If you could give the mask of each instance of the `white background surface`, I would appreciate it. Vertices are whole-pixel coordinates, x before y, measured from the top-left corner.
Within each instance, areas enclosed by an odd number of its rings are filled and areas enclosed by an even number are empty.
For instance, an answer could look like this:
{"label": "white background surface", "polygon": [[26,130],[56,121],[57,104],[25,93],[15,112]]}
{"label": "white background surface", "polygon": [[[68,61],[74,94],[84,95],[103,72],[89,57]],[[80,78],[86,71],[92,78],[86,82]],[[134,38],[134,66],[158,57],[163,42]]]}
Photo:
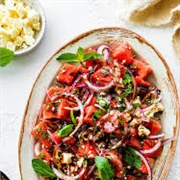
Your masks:
{"label": "white background surface", "polygon": [[[18,141],[22,118],[27,100],[32,86],[39,72],[49,57],[61,46],[76,36],[88,30],[105,26],[119,26],[131,29],[141,35],[155,46],[160,52],[166,60],[173,74],[180,93],[180,63],[176,58],[173,52],[171,44],[172,29],[170,27],[152,28],[144,27],[140,25],[134,25],[125,23],[120,20],[119,15],[123,8],[124,7],[120,7],[120,0],[106,0],[108,1],[100,0],[43,0],[42,4],[44,8],[47,20],[47,26],[44,38],[42,42],[38,48],[29,54],[20,57],[16,57],[11,64],[4,68],[0,68],[0,118],[1,122],[0,127],[0,169],[6,173],[11,180],[20,180],[18,162]],[[169,174],[168,180],[180,180],[180,138],[178,139],[179,143],[176,150],[175,156],[170,173]]]}

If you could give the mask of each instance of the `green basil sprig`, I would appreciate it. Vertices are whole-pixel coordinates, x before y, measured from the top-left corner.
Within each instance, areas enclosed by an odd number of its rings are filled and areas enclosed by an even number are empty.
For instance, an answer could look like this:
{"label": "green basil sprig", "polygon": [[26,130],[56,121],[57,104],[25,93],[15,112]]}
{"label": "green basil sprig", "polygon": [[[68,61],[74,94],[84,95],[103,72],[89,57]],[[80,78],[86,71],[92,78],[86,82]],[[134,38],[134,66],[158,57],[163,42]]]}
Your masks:
{"label": "green basil sprig", "polygon": [[94,59],[101,59],[104,57],[100,54],[92,52],[86,53],[85,53],[83,48],[81,47],[79,47],[76,53],[77,54],[71,53],[64,53],[57,57],[57,60],[62,62],[73,63],[82,62],[86,62],[87,60]]}
{"label": "green basil sprig", "polygon": [[63,128],[59,130],[58,135],[58,136],[63,137],[65,137],[69,135],[70,133],[71,132],[72,132],[74,124],[69,124],[63,127]]}
{"label": "green basil sprig", "polygon": [[14,52],[11,50],[6,48],[0,47],[0,66],[4,67],[5,66],[10,63],[14,56]]}
{"label": "green basil sprig", "polygon": [[95,159],[95,163],[99,172],[100,172],[100,176],[102,177],[99,177],[103,180],[112,180],[114,177],[114,173],[113,169],[112,169],[110,164],[108,160],[105,158],[101,156],[96,156]]}
{"label": "green basil sprig", "polygon": [[42,160],[38,159],[33,159],[32,162],[32,166],[35,172],[41,176],[45,178],[53,178],[57,176],[55,174],[49,165]]}
{"label": "green basil sprig", "polygon": [[123,156],[122,156],[124,160],[125,161],[130,165],[133,167],[138,168],[142,167],[141,166],[141,162],[142,164],[141,158],[136,154],[134,149],[132,147],[128,147],[124,149],[123,152]]}

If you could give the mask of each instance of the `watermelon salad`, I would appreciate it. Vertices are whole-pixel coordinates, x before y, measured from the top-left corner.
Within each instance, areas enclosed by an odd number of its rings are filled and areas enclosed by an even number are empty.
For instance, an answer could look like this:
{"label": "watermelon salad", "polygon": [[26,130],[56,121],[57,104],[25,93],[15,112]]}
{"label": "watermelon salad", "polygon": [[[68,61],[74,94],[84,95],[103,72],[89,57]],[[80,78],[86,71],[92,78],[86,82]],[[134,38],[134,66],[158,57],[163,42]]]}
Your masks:
{"label": "watermelon salad", "polygon": [[160,116],[163,111],[161,90],[156,87],[148,78],[152,73],[152,68],[144,59],[134,52],[131,46],[128,42],[113,42],[106,44],[95,45],[86,49],[79,47],[76,53],[67,52],[69,53],[60,54],[57,58],[58,61],[63,62],[55,79],[49,88],[45,88],[46,96],[39,113],[36,125],[32,130],[31,133],[35,140],[35,145],[34,150],[35,156],[31,163],[34,170],[41,178],[39,179],[50,180],[135,180],[152,179],[152,170],[155,162],[162,152],[163,146],[168,140],[164,140],[165,135],[162,131],[162,124]]}

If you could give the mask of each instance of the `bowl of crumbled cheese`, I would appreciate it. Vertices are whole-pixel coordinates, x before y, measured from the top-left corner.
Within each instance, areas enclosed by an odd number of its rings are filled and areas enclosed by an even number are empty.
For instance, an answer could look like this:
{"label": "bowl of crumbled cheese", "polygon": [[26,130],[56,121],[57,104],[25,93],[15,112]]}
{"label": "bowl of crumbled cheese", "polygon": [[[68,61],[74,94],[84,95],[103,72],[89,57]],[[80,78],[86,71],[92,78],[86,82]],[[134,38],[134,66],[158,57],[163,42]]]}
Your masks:
{"label": "bowl of crumbled cheese", "polygon": [[40,42],[43,36],[45,29],[45,17],[44,12],[38,0],[0,0],[0,47],[5,47],[5,48],[13,50],[15,55],[19,55],[24,54],[29,52],[37,46]]}

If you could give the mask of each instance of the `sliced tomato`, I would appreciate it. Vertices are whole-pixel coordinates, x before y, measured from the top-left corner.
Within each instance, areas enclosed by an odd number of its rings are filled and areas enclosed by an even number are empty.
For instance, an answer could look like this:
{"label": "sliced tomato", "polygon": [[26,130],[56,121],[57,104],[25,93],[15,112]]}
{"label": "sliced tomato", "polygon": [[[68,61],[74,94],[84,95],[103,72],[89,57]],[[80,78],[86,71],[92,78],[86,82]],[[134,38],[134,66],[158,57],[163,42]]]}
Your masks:
{"label": "sliced tomato", "polygon": [[96,84],[104,86],[108,84],[112,81],[112,75],[111,75],[109,67],[105,66],[104,66],[98,70],[93,74],[91,76],[92,82]]}
{"label": "sliced tomato", "polygon": [[31,133],[34,137],[35,138],[39,140],[44,146],[46,149],[50,149],[52,146],[52,142],[50,141],[48,133],[47,134],[48,124],[45,122],[41,122],[35,126],[31,132]]}
{"label": "sliced tomato", "polygon": [[[141,165],[141,167],[137,169],[136,168],[136,172],[139,172],[144,174],[148,174],[148,170],[144,162],[142,162]],[[146,157],[148,158],[146,158],[151,168],[153,168],[154,164],[154,161],[156,161],[152,158]]]}
{"label": "sliced tomato", "polygon": [[[49,99],[52,97],[58,92],[63,92],[64,90],[65,89],[55,86],[54,87],[50,87],[47,92],[48,95],[45,102],[47,103],[52,101]],[[50,97],[50,98],[49,98],[49,97]]]}
{"label": "sliced tomato", "polygon": [[65,109],[63,108],[68,107],[72,108],[78,106],[73,102],[69,101],[65,99],[61,99],[61,101],[58,107],[58,110],[57,115],[58,113],[58,118],[71,121],[70,114],[70,110]]}
{"label": "sliced tomato", "polygon": [[85,156],[90,159],[91,159],[98,155],[96,151],[93,143],[88,141],[87,142],[87,143],[80,147],[78,153],[78,155],[82,157]]}
{"label": "sliced tomato", "polygon": [[112,57],[116,59],[121,62],[124,60],[126,65],[127,65],[131,64],[133,57],[132,49],[129,43],[128,42],[124,42],[122,43],[115,48],[112,52]]}
{"label": "sliced tomato", "polygon": [[89,106],[93,106],[96,102],[96,98],[94,97],[93,97],[90,102],[89,105]]}
{"label": "sliced tomato", "polygon": [[161,121],[152,119],[151,118],[147,126],[150,130],[151,134],[150,132],[150,135],[156,135],[162,128],[162,126]]}
{"label": "sliced tomato", "polygon": [[135,136],[136,137],[132,137],[128,142],[128,144],[132,147],[136,149],[141,149],[141,143],[139,139]]}
{"label": "sliced tomato", "polygon": [[85,118],[84,116],[83,122],[91,125],[92,126],[96,125],[95,124],[95,123],[93,120],[94,111],[95,113],[98,109],[97,108],[91,105],[92,106],[87,106],[84,111],[85,113]]}
{"label": "sliced tomato", "polygon": [[38,156],[38,158],[43,160],[44,161],[48,164],[50,164],[50,161],[52,157],[51,156],[48,151],[44,148],[40,153]]}
{"label": "sliced tomato", "polygon": [[79,68],[76,66],[69,64],[65,63],[57,77],[57,79],[58,81],[66,84],[71,85],[76,77],[79,71]]}
{"label": "sliced tomato", "polygon": [[[147,139],[143,141],[142,146],[142,150],[148,150],[152,148],[156,145],[157,141],[158,140],[153,140]],[[161,154],[163,147],[161,146],[160,148],[152,153],[144,155],[147,157],[150,157],[155,158],[159,157],[160,153]]]}

